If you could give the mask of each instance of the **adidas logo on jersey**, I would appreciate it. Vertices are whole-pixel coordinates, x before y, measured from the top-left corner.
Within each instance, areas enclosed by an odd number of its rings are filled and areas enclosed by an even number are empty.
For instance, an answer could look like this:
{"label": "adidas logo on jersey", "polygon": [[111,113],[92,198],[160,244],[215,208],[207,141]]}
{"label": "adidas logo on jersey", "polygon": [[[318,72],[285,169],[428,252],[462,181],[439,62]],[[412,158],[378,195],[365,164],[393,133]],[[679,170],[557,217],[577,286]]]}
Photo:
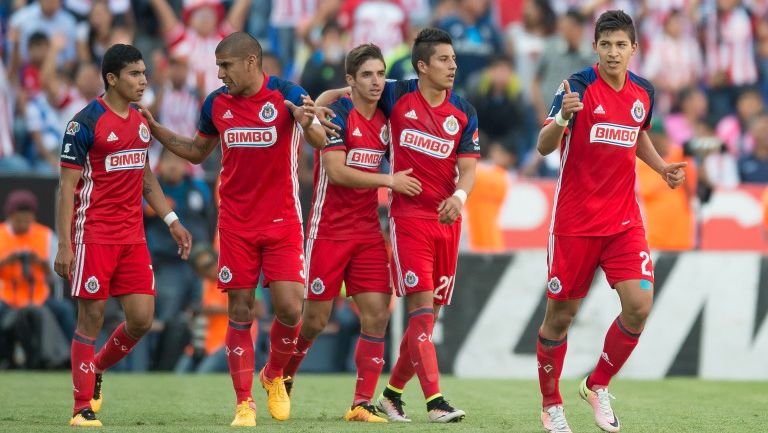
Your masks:
{"label": "adidas logo on jersey", "polygon": [[593,112],[593,114],[598,114],[602,115],[605,114],[605,111],[602,105],[598,105]]}
{"label": "adidas logo on jersey", "polygon": [[110,132],[109,137],[108,135],[107,141],[110,142],[117,141],[118,139],[118,138],[114,132]]}
{"label": "adidas logo on jersey", "polygon": [[415,110],[412,109],[403,116],[410,119],[418,120]]}
{"label": "adidas logo on jersey", "polygon": [[355,128],[355,129],[352,134],[354,136],[358,137],[362,137],[362,134],[359,128]]}
{"label": "adidas logo on jersey", "polygon": [[225,119],[231,119],[234,117],[229,109],[223,114],[222,118]]}

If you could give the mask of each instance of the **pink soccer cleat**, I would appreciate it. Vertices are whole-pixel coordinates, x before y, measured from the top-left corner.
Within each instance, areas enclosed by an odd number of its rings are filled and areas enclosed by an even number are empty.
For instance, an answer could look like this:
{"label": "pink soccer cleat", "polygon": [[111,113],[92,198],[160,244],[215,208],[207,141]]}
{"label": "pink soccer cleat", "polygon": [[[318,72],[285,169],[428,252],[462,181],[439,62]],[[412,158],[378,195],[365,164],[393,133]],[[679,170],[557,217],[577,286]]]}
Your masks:
{"label": "pink soccer cleat", "polygon": [[564,413],[564,408],[560,405],[555,406],[551,406],[541,413],[541,418],[544,429],[548,432],[553,433],[573,433],[566,420]]}
{"label": "pink soccer cleat", "polygon": [[580,383],[579,392],[581,398],[591,406],[594,412],[595,422],[598,427],[607,432],[618,432],[620,429],[620,423],[618,419],[615,415],[611,407],[611,400],[616,398],[605,388],[599,389],[595,391],[590,390],[587,386],[587,377]]}

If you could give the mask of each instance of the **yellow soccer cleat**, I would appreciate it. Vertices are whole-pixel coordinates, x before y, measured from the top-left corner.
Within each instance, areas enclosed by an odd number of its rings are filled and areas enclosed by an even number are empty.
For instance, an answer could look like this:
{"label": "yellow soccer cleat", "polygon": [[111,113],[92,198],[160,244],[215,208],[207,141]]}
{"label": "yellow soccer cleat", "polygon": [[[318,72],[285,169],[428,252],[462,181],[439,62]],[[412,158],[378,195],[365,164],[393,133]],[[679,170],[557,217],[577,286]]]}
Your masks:
{"label": "yellow soccer cleat", "polygon": [[103,400],[103,395],[101,390],[102,384],[102,374],[98,373],[95,376],[95,382],[93,396],[90,402],[92,411],[95,413],[99,413],[100,412]]}
{"label": "yellow soccer cleat", "polygon": [[84,408],[74,415],[72,419],[70,420],[69,425],[75,427],[102,427],[102,423],[96,418],[95,414],[91,408]]}
{"label": "yellow soccer cleat", "polygon": [[347,421],[354,421],[376,423],[386,423],[388,420],[377,415],[376,408],[368,402],[364,402],[358,404],[353,407],[345,414],[344,419]]}
{"label": "yellow soccer cleat", "polygon": [[259,379],[263,387],[267,393],[267,403],[269,412],[274,419],[281,421],[287,420],[290,415],[290,398],[286,390],[284,382],[290,378],[279,377],[269,380],[264,376],[264,368],[259,372]]}
{"label": "yellow soccer cleat", "polygon": [[252,427],[256,426],[256,408],[255,404],[251,398],[247,398],[249,399],[240,403],[236,407],[235,417],[231,424],[232,427]]}

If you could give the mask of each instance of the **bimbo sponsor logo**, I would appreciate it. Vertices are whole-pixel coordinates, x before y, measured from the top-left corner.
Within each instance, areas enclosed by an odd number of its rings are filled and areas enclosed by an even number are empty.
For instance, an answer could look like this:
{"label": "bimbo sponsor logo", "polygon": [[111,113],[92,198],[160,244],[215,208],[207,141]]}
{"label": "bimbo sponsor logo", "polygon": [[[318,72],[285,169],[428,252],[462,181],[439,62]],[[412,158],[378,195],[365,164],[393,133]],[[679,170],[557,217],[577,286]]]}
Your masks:
{"label": "bimbo sponsor logo", "polygon": [[225,144],[230,148],[235,147],[269,147],[276,143],[277,134],[275,126],[266,128],[230,128],[225,131],[223,135]]}
{"label": "bimbo sponsor logo", "polygon": [[120,170],[143,169],[146,161],[146,149],[130,149],[109,154],[105,159],[105,168],[107,172]]}
{"label": "bimbo sponsor logo", "polygon": [[401,132],[400,141],[401,146],[407,147],[434,157],[444,159],[450,155],[454,146],[454,140],[448,140],[433,136],[417,130],[410,129],[406,129]]}
{"label": "bimbo sponsor logo", "polygon": [[354,166],[366,168],[378,168],[385,153],[385,151],[358,148],[356,149],[352,149],[347,155],[347,159],[346,164],[349,166]]}
{"label": "bimbo sponsor logo", "polygon": [[638,135],[639,127],[631,127],[617,124],[605,123],[597,123],[592,126],[590,133],[590,142],[597,143],[603,143],[626,147],[631,147],[635,145]]}

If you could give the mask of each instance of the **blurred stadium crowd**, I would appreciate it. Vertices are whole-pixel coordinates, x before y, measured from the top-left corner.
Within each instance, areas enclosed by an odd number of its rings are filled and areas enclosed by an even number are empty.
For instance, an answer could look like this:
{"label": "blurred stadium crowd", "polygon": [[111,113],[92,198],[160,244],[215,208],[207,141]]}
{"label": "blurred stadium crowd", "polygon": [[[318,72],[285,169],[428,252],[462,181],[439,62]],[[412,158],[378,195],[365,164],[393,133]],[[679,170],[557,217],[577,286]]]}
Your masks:
{"label": "blurred stadium crowd", "polygon": [[[436,25],[452,34],[458,63],[456,89],[477,107],[483,152],[476,188],[467,205],[470,239],[468,248],[480,251],[500,250],[495,234],[483,230],[499,213],[510,183],[522,178],[554,178],[558,174],[559,154],[540,157],[534,147],[538,131],[561,80],[596,61],[591,45],[594,19],[606,9],[623,9],[636,19],[639,47],[630,69],[651,80],[657,89],[651,138],[664,159],[690,161],[687,188],[668,191],[655,173],[639,163],[638,190],[648,222],[651,247],[665,249],[693,248],[692,209],[707,201],[714,189],[768,181],[768,4],[762,0],[137,0],[0,0],[0,175],[56,177],[61,142],[68,120],[103,90],[99,59],[113,43],[132,43],[144,53],[151,89],[142,101],[162,123],[186,135],[194,134],[203,97],[220,86],[214,59],[214,47],[227,33],[244,29],[262,41],[264,71],[298,82],[315,98],[326,89],[344,86],[344,56],[348,49],[362,42],[378,43],[387,58],[388,77],[396,79],[416,78],[410,62],[410,43],[420,28]],[[222,349],[226,324],[226,302],[216,289],[215,182],[219,169],[218,152],[200,166],[192,166],[154,144],[149,158],[172,205],[198,244],[189,264],[180,261],[164,223],[147,208],[145,224],[157,280],[156,330],[118,368],[136,370],[227,371]],[[10,193],[3,209],[6,218],[0,239],[0,368],[17,367],[44,368],[66,366],[75,313],[66,292],[51,270],[56,244],[52,230],[34,222],[38,201],[26,191]],[[317,356],[304,364],[325,371],[346,370],[358,325],[353,306],[340,300],[326,345],[316,344]],[[311,191],[313,154],[307,146],[300,169],[302,188]],[[262,299],[262,323],[269,323],[269,298]],[[119,308],[115,302],[110,320],[119,323]]]}

